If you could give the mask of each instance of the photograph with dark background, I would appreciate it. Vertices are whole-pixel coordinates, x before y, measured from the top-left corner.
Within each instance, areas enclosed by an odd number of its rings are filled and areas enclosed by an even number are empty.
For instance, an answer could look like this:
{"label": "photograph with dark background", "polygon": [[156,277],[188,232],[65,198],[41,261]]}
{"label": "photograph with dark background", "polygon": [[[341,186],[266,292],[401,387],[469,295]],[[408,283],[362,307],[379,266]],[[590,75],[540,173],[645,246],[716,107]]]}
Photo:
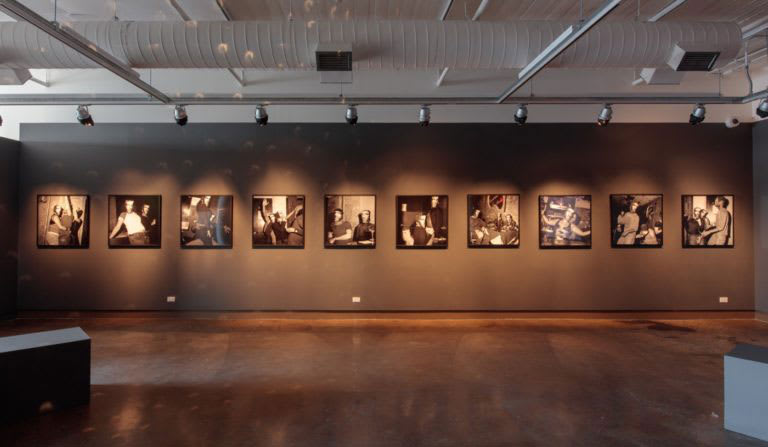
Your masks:
{"label": "photograph with dark background", "polygon": [[468,247],[473,248],[518,248],[520,243],[519,208],[520,196],[515,194],[486,194],[482,195],[468,195]]}
{"label": "photograph with dark background", "polygon": [[540,248],[590,248],[592,240],[591,235],[592,222],[591,215],[591,195],[560,195],[556,196],[539,196],[540,220]]}
{"label": "photograph with dark background", "polygon": [[397,196],[396,201],[397,223],[396,244],[397,248],[446,248],[448,244],[448,195],[410,195],[408,196]]}
{"label": "photograph with dark background", "polygon": [[305,195],[253,195],[252,200],[252,248],[272,248],[276,247],[287,248],[303,248],[305,237]]}
{"label": "photograph with dark background", "polygon": [[682,195],[682,204],[683,248],[690,248],[730,248],[734,247],[734,214],[734,195]]}
{"label": "photograph with dark background", "polygon": [[110,195],[108,199],[108,240],[110,248],[159,248],[161,244],[161,195]]}
{"label": "photograph with dark background", "polygon": [[231,248],[233,237],[233,195],[187,195],[181,197],[180,243],[183,248]]}
{"label": "photograph with dark background", "polygon": [[610,199],[611,226],[612,230],[611,243],[613,247],[619,248],[634,247],[661,247],[663,243],[663,196],[659,194],[611,194]]}
{"label": "photograph with dark background", "polygon": [[42,248],[88,248],[89,244],[90,204],[88,195],[38,195],[37,200],[37,247]]}
{"label": "photograph with dark background", "polygon": [[325,200],[325,223],[324,228],[326,248],[338,248],[342,247],[355,248],[376,248],[376,195],[326,195]]}

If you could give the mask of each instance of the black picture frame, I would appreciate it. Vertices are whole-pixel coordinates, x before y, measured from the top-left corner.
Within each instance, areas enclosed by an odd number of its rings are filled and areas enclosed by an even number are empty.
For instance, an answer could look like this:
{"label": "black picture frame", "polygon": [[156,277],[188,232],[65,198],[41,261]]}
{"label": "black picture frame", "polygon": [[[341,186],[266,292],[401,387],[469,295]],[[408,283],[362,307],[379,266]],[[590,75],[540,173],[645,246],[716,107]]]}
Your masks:
{"label": "black picture frame", "polygon": [[[180,196],[179,209],[179,238],[180,248],[185,250],[232,249],[234,241],[234,195],[216,194],[184,194]],[[229,244],[215,245],[191,245],[184,243],[185,236],[185,232],[183,228],[184,212],[184,207],[183,207],[185,198],[204,197],[207,196],[211,196],[212,202],[214,197],[219,198],[227,198],[229,201],[229,223],[224,225],[224,232],[229,227]]]}
{"label": "black picture frame", "polygon": [[[307,199],[305,194],[268,194],[251,194],[251,249],[304,249],[306,244],[307,224]],[[254,225],[256,213],[260,208],[257,208],[257,200],[262,200],[277,197],[285,197],[287,202],[289,197],[294,197],[298,201],[300,200],[302,204],[303,228],[303,232],[301,244],[275,244],[257,243],[255,235],[258,233]]]}
{"label": "black picture frame", "polygon": [[[592,213],[593,203],[591,194],[555,194],[551,195],[538,195],[538,225],[539,229],[538,234],[539,244],[539,248],[545,250],[569,250],[573,249],[576,250],[591,249],[592,245],[593,224]],[[571,244],[563,245],[559,245],[555,244],[551,245],[544,245],[543,240],[544,230],[543,226],[542,205],[542,200],[546,198],[571,198],[576,199],[580,198],[587,199],[590,205],[589,212],[589,218],[590,224],[589,229],[590,233],[588,242],[582,245]],[[547,202],[547,207],[549,206],[549,202]]]}
{"label": "black picture frame", "polygon": [[[520,205],[521,195],[518,193],[487,193],[485,194],[467,194],[467,213],[465,217],[465,222],[467,226],[466,236],[467,238],[467,247],[471,249],[516,249],[520,248],[521,240],[520,217]],[[516,223],[517,227],[516,243],[512,244],[472,244],[472,230],[470,222],[473,212],[473,198],[478,197],[491,197],[493,196],[513,197],[517,197],[517,219]]]}
{"label": "black picture frame", "polygon": [[[731,249],[735,248],[735,202],[736,194],[683,194],[681,197],[681,240],[682,248],[687,249]],[[720,196],[727,198],[729,201],[730,210],[727,211],[730,213],[730,237],[731,241],[729,245],[711,245],[689,244],[687,240],[688,236],[686,213],[686,198],[690,197],[692,201],[691,206],[693,206],[693,197],[705,197],[705,202],[711,198],[716,198]]]}
{"label": "black picture frame", "polygon": [[[378,241],[378,221],[377,198],[377,194],[326,194],[324,197],[323,210],[324,208],[323,227],[323,248],[337,250],[360,249],[364,250],[369,249],[375,249]],[[355,243],[344,245],[336,245],[328,243],[328,235],[330,231],[331,216],[332,210],[329,210],[329,199],[332,198],[361,197],[373,198],[373,223],[374,227],[373,238],[373,244],[363,244]],[[353,233],[353,238],[357,227],[353,225],[352,229]],[[359,221],[358,225],[363,223]]]}
{"label": "black picture frame", "polygon": [[[627,193],[623,194],[609,194],[609,227],[611,231],[610,235],[611,239],[611,247],[619,249],[658,249],[663,248],[665,231],[664,230],[664,195],[661,193]],[[658,244],[649,245],[643,244],[619,244],[616,237],[617,219],[619,214],[615,208],[614,198],[623,197],[638,197],[643,197],[645,196],[658,196],[661,202],[659,209],[660,215],[661,228],[660,237],[657,235]],[[648,208],[644,212],[647,221],[654,221],[651,217],[647,216]],[[646,207],[647,203],[640,206]],[[641,220],[640,225],[644,224]],[[655,227],[651,230],[655,231]]]}
{"label": "black picture frame", "polygon": [[[54,250],[61,249],[75,249],[73,250],[88,249],[90,246],[90,215],[91,211],[90,204],[90,195],[86,194],[37,194],[36,199],[36,232],[35,230],[36,245],[38,249]],[[46,239],[41,230],[46,229],[49,224],[48,221],[52,215],[50,212],[46,212],[45,220],[41,222],[41,214],[40,216],[42,198],[49,198],[52,197],[68,197],[68,202],[72,203],[70,197],[79,197],[85,199],[81,243],[78,245],[69,244],[65,245],[50,245],[45,243]]]}
{"label": "black picture frame", "polygon": [[[108,194],[107,213],[107,240],[108,248],[113,249],[162,249],[162,195],[130,194]],[[123,241],[119,244],[114,243],[110,236],[116,224],[119,214],[113,214],[117,212],[117,202],[118,198],[124,202],[129,198],[135,200],[139,199],[143,205],[152,200],[156,200],[157,206],[157,216],[155,220],[157,229],[153,231],[149,237],[156,236],[157,243],[138,245],[132,245]],[[113,198],[115,209],[112,209],[113,205]]]}
{"label": "black picture frame", "polygon": [[[450,239],[449,222],[449,196],[446,194],[426,194],[424,195],[397,195],[395,203],[396,207],[395,212],[395,232],[395,241],[397,249],[433,250],[448,249]],[[411,201],[415,200],[422,201],[423,208],[427,208],[426,203],[431,202],[431,197],[438,197],[438,202],[444,203],[444,207],[440,207],[445,223],[445,227],[441,227],[441,236],[445,239],[444,243],[436,245],[414,245],[408,245],[403,236],[403,230],[407,225],[408,220],[412,221],[412,217],[403,215],[402,206],[405,200]],[[412,211],[405,211],[405,213],[412,213]],[[417,212],[425,212],[420,210]]]}

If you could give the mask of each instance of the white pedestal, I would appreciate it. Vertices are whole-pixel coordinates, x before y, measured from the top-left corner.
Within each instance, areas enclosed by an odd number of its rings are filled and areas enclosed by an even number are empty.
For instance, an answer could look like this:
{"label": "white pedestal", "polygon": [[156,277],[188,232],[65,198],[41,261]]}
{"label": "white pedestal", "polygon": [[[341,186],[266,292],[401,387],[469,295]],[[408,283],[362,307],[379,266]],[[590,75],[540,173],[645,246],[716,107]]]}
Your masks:
{"label": "white pedestal", "polygon": [[724,356],[724,427],[729,430],[766,441],[768,441],[768,348],[753,345],[741,344]]}

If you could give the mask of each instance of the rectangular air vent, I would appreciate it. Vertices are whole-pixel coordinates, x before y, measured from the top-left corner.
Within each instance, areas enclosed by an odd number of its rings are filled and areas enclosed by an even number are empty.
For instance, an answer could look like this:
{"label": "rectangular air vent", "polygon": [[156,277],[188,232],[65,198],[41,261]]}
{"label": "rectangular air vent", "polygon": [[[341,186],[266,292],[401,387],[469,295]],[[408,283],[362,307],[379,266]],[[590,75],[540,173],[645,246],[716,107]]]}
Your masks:
{"label": "rectangular air vent", "polygon": [[336,51],[318,51],[316,53],[316,63],[317,71],[352,71],[352,55],[351,51],[336,50]]}
{"label": "rectangular air vent", "polygon": [[691,71],[711,71],[714,67],[717,60],[721,52],[712,48],[704,48],[700,45],[692,44],[682,44],[678,43],[673,49],[668,64],[673,69],[680,72]]}

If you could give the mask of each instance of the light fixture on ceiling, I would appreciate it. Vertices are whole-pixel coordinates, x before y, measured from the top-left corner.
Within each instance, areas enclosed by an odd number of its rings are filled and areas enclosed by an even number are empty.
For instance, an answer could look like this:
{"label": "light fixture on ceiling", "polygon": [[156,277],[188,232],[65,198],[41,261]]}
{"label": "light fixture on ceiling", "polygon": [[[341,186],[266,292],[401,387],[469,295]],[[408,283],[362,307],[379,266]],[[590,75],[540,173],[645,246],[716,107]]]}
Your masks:
{"label": "light fixture on ceiling", "polygon": [[768,98],[766,98],[761,101],[756,110],[756,114],[761,118],[765,118],[768,117]]}
{"label": "light fixture on ceiling", "polygon": [[597,124],[600,126],[607,126],[610,122],[612,118],[612,108],[610,104],[605,104],[599,114],[597,120]]}
{"label": "light fixture on ceiling", "polygon": [[2,126],[3,122],[2,116],[0,116],[0,126]]}
{"label": "light fixture on ceiling", "polygon": [[419,124],[422,126],[427,126],[430,124],[431,116],[431,111],[429,106],[427,105],[422,105],[419,111]]}
{"label": "light fixture on ceiling", "polygon": [[356,106],[353,105],[349,105],[346,110],[345,117],[347,123],[351,125],[355,125],[358,121],[358,115]]}
{"label": "light fixture on ceiling", "polygon": [[703,122],[706,116],[706,110],[703,104],[700,103],[696,105],[689,118],[689,123],[692,125],[696,125]]}
{"label": "light fixture on ceiling", "polygon": [[266,126],[268,122],[269,117],[265,105],[257,105],[255,111],[255,117],[256,123],[262,126]]}
{"label": "light fixture on ceiling", "polygon": [[526,123],[528,117],[528,113],[527,106],[524,104],[520,104],[514,115],[514,120],[518,125],[522,125]]}
{"label": "light fixture on ceiling", "polygon": [[77,108],[77,119],[79,123],[85,126],[90,127],[95,124],[93,119],[90,113],[87,105],[79,105]]}
{"label": "light fixture on ceiling", "polygon": [[182,105],[177,105],[174,110],[174,117],[175,121],[179,126],[183,126],[187,124],[188,120],[188,115],[184,106]]}

